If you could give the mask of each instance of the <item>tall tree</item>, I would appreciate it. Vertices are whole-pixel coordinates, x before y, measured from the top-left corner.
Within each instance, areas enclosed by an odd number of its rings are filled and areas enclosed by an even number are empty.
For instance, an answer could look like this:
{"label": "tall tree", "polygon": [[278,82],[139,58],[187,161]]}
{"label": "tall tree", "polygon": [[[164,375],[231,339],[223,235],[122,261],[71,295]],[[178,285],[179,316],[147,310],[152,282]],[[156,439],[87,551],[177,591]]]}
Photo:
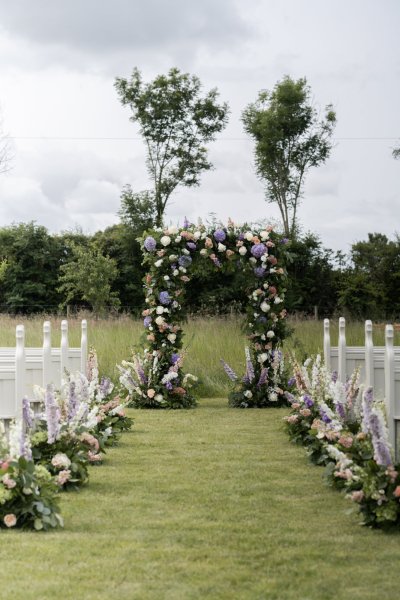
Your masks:
{"label": "tall tree", "polygon": [[144,84],[139,70],[135,68],[129,81],[123,78],[117,78],[115,84],[121,103],[130,107],[132,112],[131,120],[138,123],[147,149],[147,168],[154,185],[154,199],[156,210],[156,225],[161,227],[167,203],[172,193],[178,185],[190,187],[199,185],[201,172],[212,169],[213,165],[209,160],[206,144],[214,140],[216,134],[226,126],[228,117],[228,104],[217,102],[218,94],[216,88],[201,96],[201,82],[196,76],[182,73],[176,68],[171,69],[167,75],[158,75],[151,83]]}
{"label": "tall tree", "polygon": [[245,131],[255,139],[255,158],[257,174],[265,184],[267,202],[278,203],[285,233],[289,237],[296,235],[297,217],[297,209],[302,195],[305,176],[309,169],[324,163],[329,156],[332,147],[331,138],[336,121],[336,115],[331,105],[325,106],[325,115],[321,118],[311,99],[311,90],[305,78],[295,81],[286,75],[282,81],[278,82],[272,91],[261,91],[255,103],[249,104],[241,115]]}

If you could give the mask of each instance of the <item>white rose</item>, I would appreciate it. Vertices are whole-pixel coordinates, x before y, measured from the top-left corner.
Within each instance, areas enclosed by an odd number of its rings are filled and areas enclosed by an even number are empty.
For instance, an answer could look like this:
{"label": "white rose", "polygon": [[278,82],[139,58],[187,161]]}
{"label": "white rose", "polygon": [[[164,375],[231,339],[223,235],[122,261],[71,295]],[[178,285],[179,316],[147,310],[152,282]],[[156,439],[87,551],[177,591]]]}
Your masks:
{"label": "white rose", "polygon": [[277,401],[278,400],[278,396],[276,392],[272,392],[269,396],[269,400],[273,402]]}
{"label": "white rose", "polygon": [[239,254],[243,256],[247,253],[247,248],[245,246],[241,246],[239,249]]}
{"label": "white rose", "polygon": [[185,273],[186,273],[186,268],[182,266],[180,266],[179,269],[180,272]]}
{"label": "white rose", "polygon": [[268,284],[267,282],[263,284],[264,289],[268,289],[269,287],[269,282]]}
{"label": "white rose", "polygon": [[266,338],[264,334],[261,335],[261,340],[265,341]]}
{"label": "white rose", "polygon": [[154,263],[155,267],[160,268],[163,263],[163,259],[160,259]]}
{"label": "white rose", "polygon": [[175,242],[178,243],[181,241],[181,236],[178,236],[175,238]]}
{"label": "white rose", "polygon": [[175,277],[179,275],[179,270],[177,269],[176,268],[173,272],[173,276],[175,276]]}
{"label": "white rose", "polygon": [[174,308],[176,308],[180,305],[179,304],[175,299],[172,304],[173,309]]}
{"label": "white rose", "polygon": [[207,249],[204,248],[200,250],[200,255],[205,256],[207,256],[208,252]]}
{"label": "white rose", "polygon": [[156,310],[156,314],[160,315],[164,313],[164,307],[162,306],[157,306]]}
{"label": "white rose", "polygon": [[169,257],[169,260],[171,263],[176,261],[178,257],[177,255],[173,254],[172,253]]}
{"label": "white rose", "polygon": [[274,302],[276,303],[274,304],[279,304],[283,302],[283,301],[280,297],[276,296]]}
{"label": "white rose", "polygon": [[254,236],[252,232],[251,231],[247,231],[245,234],[245,238],[246,240],[250,241],[252,240]]}
{"label": "white rose", "polygon": [[176,338],[176,334],[172,333],[169,333],[167,337],[170,342],[173,343],[175,342]]}
{"label": "white rose", "polygon": [[257,263],[257,259],[255,257],[251,257],[249,260],[250,263],[254,265],[255,264]]}
{"label": "white rose", "polygon": [[164,278],[165,281],[167,281],[171,278],[167,275],[165,275]]}
{"label": "white rose", "polygon": [[262,240],[263,241],[267,240],[269,237],[269,232],[268,232],[265,230],[264,230],[260,232],[260,236]]}
{"label": "white rose", "polygon": [[164,323],[164,318],[161,316],[160,316],[156,318],[155,321],[157,325],[160,325]]}
{"label": "white rose", "polygon": [[163,398],[162,394],[156,394],[154,398],[157,402],[161,402],[163,399]]}
{"label": "white rose", "polygon": [[160,240],[161,244],[165,247],[171,244],[171,238],[168,236],[162,236]]}
{"label": "white rose", "polygon": [[266,254],[263,254],[261,258],[261,261],[265,263],[266,262],[268,257],[267,256]]}
{"label": "white rose", "polygon": [[271,307],[270,306],[266,301],[263,301],[260,306],[261,310],[264,312],[269,312]]}
{"label": "white rose", "polygon": [[258,361],[259,363],[263,363],[268,359],[268,355],[267,353],[263,353],[258,356]]}
{"label": "white rose", "polygon": [[195,233],[194,231],[194,238],[196,241],[201,237],[201,233],[200,231],[196,231]]}
{"label": "white rose", "polygon": [[244,396],[247,398],[252,398],[253,395],[251,391],[250,390],[246,390],[244,393]]}
{"label": "white rose", "polygon": [[188,255],[190,254],[190,251],[186,249],[183,249],[182,252],[183,254]]}
{"label": "white rose", "polygon": [[218,251],[220,252],[224,252],[226,250],[226,246],[224,244],[220,243],[218,245]]}
{"label": "white rose", "polygon": [[271,339],[275,336],[275,333],[271,330],[269,330],[266,335],[267,335],[268,338]]}
{"label": "white rose", "polygon": [[178,228],[175,226],[171,226],[170,228],[169,226],[168,233],[172,235],[176,235],[178,232]]}
{"label": "white rose", "polygon": [[270,269],[270,273],[275,273],[276,272],[276,268],[272,267]]}

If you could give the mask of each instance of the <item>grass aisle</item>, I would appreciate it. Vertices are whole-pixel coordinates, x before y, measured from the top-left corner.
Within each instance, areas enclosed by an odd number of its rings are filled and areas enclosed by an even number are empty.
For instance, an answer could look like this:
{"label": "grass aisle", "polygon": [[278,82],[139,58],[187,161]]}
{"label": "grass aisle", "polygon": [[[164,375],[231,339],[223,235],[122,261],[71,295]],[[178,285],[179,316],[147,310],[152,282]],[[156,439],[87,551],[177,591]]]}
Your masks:
{"label": "grass aisle", "polygon": [[90,485],[79,493],[63,496],[62,506],[66,528],[61,532],[40,534],[11,531],[1,531],[1,554],[2,572],[0,597],[7,599],[90,599],[187,600],[191,599],[280,600],[370,599],[397,598],[399,586],[400,535],[370,531],[359,526],[357,516],[345,514],[350,505],[338,493],[324,487],[321,470],[308,464],[303,450],[290,444],[282,427],[283,410],[238,410],[227,408],[225,399],[203,400],[196,411],[133,411],[136,421],[133,432],[123,436],[119,447],[110,451],[103,467],[92,468]]}

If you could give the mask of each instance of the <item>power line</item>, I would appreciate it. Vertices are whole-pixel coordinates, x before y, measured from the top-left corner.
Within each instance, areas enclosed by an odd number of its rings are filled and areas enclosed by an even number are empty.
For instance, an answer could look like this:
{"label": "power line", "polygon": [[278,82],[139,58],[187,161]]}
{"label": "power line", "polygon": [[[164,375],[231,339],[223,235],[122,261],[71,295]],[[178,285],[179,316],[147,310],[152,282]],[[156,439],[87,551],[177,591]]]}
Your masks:
{"label": "power line", "polygon": [[[135,141],[142,140],[142,137],[121,137],[113,136],[115,137],[97,136],[88,137],[80,136],[7,136],[8,139],[15,140],[30,140],[53,141]],[[361,136],[347,137],[339,137],[333,138],[333,141],[396,141],[400,139],[400,135],[396,137],[380,137],[376,136],[366,137]],[[251,141],[251,139],[246,137],[233,138],[228,137],[217,138],[217,141]]]}

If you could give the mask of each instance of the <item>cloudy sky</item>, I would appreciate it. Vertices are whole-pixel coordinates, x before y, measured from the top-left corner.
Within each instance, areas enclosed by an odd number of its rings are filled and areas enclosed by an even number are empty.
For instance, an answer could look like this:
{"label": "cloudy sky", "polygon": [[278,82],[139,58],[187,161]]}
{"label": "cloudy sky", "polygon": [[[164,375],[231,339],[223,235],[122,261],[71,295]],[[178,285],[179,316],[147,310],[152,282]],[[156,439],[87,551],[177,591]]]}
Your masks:
{"label": "cloudy sky", "polygon": [[229,216],[238,222],[278,217],[276,207],[265,203],[263,188],[254,171],[252,141],[246,138],[239,118],[244,107],[255,99],[260,89],[271,89],[282,76],[307,77],[317,106],[334,105],[338,117],[334,149],[328,163],[308,174],[300,215],[303,229],[318,232],[326,246],[344,250],[374,230],[390,235],[400,230],[400,162],[392,159],[391,150],[400,136],[400,55],[398,41],[400,26],[400,4],[398,0],[151,0],[144,2],[131,0],[0,0],[0,101],[4,130],[10,135],[14,157],[11,171],[0,176],[0,226],[33,219],[55,232],[79,226],[88,233],[117,222],[121,187],[129,182],[136,191],[149,187],[145,165],[145,151],[136,126],[129,121],[129,109],[120,104],[113,84],[116,76],[128,77],[136,65],[146,81],[174,66],[200,77],[205,90],[217,86],[221,99],[229,102],[231,112],[229,125],[209,149],[215,169],[204,175],[199,189],[178,188],[168,207],[167,220],[175,223],[215,213],[224,222]]}

